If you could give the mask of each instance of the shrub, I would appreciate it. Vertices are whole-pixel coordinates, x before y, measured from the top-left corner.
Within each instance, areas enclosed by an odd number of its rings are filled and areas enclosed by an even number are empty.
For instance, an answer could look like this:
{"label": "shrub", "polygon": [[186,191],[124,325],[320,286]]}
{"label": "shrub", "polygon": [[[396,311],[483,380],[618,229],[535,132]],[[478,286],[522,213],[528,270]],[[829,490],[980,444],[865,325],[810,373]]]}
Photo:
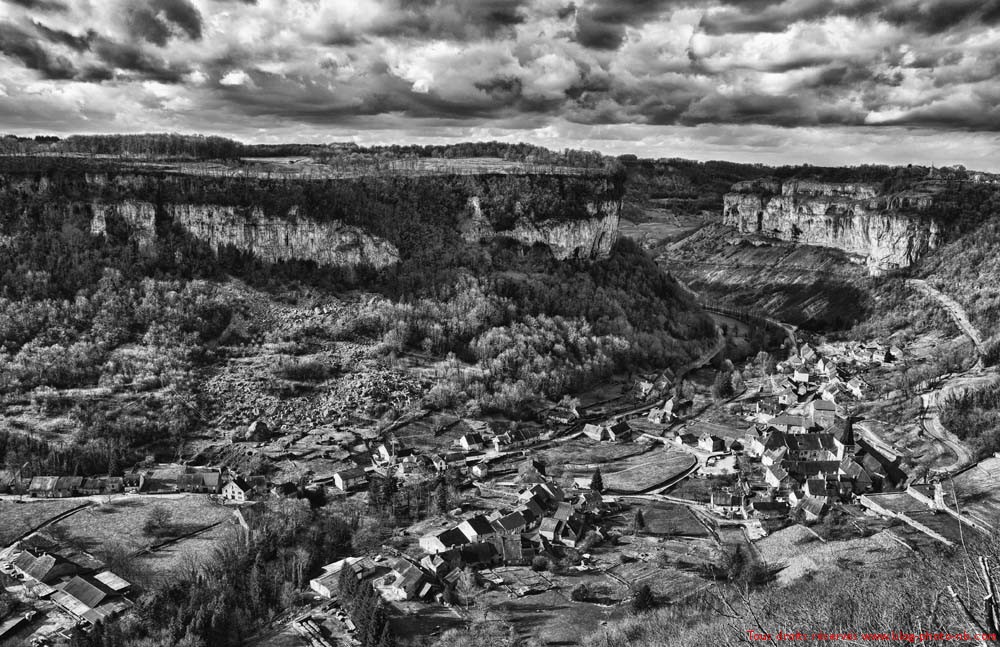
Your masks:
{"label": "shrub", "polygon": [[531,567],[533,571],[539,572],[548,569],[549,565],[549,560],[542,556],[537,556],[532,560]]}

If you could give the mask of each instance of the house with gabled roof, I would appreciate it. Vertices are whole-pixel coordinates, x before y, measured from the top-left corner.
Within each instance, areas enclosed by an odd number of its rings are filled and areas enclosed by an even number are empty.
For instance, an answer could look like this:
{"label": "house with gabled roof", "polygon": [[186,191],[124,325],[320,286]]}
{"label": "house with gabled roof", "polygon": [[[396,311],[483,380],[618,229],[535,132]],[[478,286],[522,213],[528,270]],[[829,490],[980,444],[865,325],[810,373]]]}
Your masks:
{"label": "house with gabled roof", "polygon": [[484,515],[476,515],[460,523],[456,528],[465,535],[469,542],[479,542],[484,541],[496,534],[496,530]]}
{"label": "house with gabled roof", "polygon": [[552,517],[545,517],[542,520],[538,530],[540,536],[551,542],[556,542],[561,536],[562,530],[566,522]]}
{"label": "house with gabled roof", "polygon": [[468,451],[479,450],[483,449],[485,445],[485,441],[482,435],[474,432],[463,434],[459,439],[459,444],[464,450]]}
{"label": "house with gabled roof", "polygon": [[510,535],[515,534],[519,534],[526,529],[528,522],[524,515],[521,511],[514,511],[493,521],[492,525],[498,534],[505,534]]}
{"label": "house with gabled roof", "polygon": [[626,442],[632,439],[634,432],[630,425],[624,420],[620,420],[615,423],[607,427],[607,438],[612,442]]}
{"label": "house with gabled roof", "polygon": [[431,533],[420,538],[419,543],[420,547],[426,552],[432,554],[441,553],[446,551],[463,545],[469,543],[469,539],[460,529],[452,527],[437,533]]}
{"label": "house with gabled roof", "polygon": [[368,481],[367,474],[364,469],[358,468],[349,468],[351,469],[342,470],[335,472],[333,478],[335,487],[345,492],[366,486]]}

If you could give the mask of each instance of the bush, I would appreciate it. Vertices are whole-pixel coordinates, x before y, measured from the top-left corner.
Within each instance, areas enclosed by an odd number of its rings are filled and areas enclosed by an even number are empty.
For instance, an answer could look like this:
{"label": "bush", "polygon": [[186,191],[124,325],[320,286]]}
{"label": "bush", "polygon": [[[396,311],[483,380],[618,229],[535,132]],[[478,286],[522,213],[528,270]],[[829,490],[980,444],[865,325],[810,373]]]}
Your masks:
{"label": "bush", "polygon": [[532,561],[531,566],[532,570],[538,572],[545,571],[549,566],[549,560],[542,556],[536,556]]}
{"label": "bush", "polygon": [[579,602],[584,602],[590,599],[591,595],[590,589],[586,583],[582,583],[577,585],[571,590],[570,595],[571,600]]}
{"label": "bush", "polygon": [[156,505],[151,508],[143,527],[143,530],[146,535],[153,536],[159,536],[170,532],[172,513],[168,509],[161,505]]}

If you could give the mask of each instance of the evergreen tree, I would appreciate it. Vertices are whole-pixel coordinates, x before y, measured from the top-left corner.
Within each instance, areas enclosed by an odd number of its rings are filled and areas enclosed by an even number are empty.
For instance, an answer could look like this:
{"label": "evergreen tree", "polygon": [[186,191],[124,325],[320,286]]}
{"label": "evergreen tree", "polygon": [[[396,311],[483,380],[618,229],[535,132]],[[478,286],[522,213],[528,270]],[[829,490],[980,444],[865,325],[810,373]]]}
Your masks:
{"label": "evergreen tree", "polygon": [[643,584],[636,592],[632,600],[632,608],[635,613],[643,613],[653,608],[656,604],[656,600],[648,584]]}
{"label": "evergreen tree", "polygon": [[602,474],[599,466],[595,471],[592,477],[590,484],[590,489],[601,494],[604,490],[604,486]]}

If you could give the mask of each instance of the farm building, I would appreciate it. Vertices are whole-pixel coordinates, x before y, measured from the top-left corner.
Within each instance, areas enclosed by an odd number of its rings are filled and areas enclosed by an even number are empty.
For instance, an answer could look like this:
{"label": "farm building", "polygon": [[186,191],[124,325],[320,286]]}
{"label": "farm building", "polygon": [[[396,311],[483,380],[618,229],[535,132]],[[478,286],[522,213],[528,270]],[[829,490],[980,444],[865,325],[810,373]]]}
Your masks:
{"label": "farm building", "polygon": [[485,445],[485,441],[482,435],[477,433],[467,433],[459,438],[459,444],[465,451],[479,450],[483,449]]}
{"label": "farm building", "polygon": [[699,437],[698,443],[698,447],[703,450],[709,452],[720,452],[725,450],[725,441],[721,438],[717,436],[709,434],[706,432]]}
{"label": "farm building", "polygon": [[255,499],[267,492],[267,486],[266,479],[262,476],[255,476],[247,479],[240,477],[233,478],[223,487],[221,493],[224,500],[236,502],[243,502]]}
{"label": "farm building", "polygon": [[358,487],[364,486],[367,482],[367,476],[364,470],[360,468],[353,468],[336,472],[333,477],[335,486],[345,492]]}
{"label": "farm building", "polygon": [[195,493],[219,494],[221,490],[221,474],[216,471],[206,471],[204,472],[194,472],[182,474],[177,477],[176,486],[179,491]]}

